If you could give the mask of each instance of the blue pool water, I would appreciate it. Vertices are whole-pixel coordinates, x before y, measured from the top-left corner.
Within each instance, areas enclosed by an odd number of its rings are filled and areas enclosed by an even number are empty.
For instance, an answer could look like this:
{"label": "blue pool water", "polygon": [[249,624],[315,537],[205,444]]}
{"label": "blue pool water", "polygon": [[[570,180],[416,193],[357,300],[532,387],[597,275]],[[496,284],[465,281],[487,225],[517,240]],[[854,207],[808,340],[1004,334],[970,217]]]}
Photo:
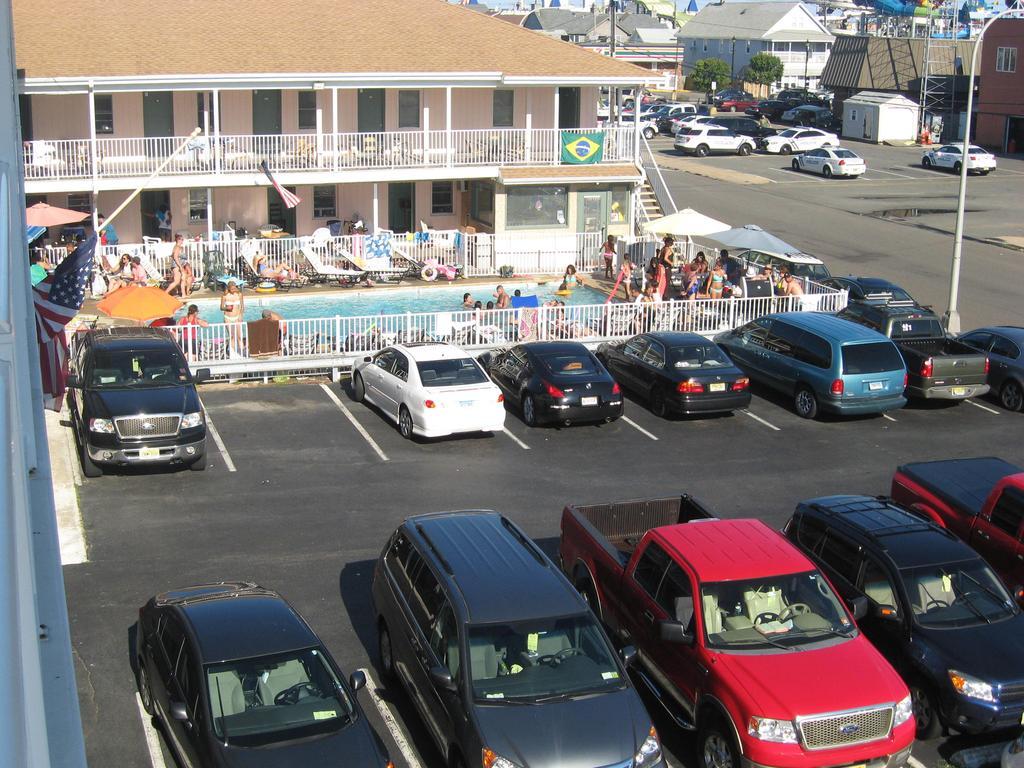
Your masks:
{"label": "blue pool water", "polygon": [[[333,317],[353,317],[425,312],[457,311],[462,309],[462,295],[467,292],[485,305],[488,300],[493,300],[495,284],[488,284],[389,289],[384,288],[335,291],[320,296],[307,294],[290,296],[286,294],[264,295],[249,291],[245,292],[245,320],[258,320],[263,309],[271,309],[287,320]],[[606,298],[605,292],[584,286],[576,289],[568,296],[555,296],[560,279],[553,279],[545,284],[502,282],[509,295],[517,288],[525,295],[537,295],[540,303],[553,299],[563,300],[567,305],[602,304]],[[199,307],[200,318],[212,323],[223,322],[219,299],[200,299],[193,302]]]}

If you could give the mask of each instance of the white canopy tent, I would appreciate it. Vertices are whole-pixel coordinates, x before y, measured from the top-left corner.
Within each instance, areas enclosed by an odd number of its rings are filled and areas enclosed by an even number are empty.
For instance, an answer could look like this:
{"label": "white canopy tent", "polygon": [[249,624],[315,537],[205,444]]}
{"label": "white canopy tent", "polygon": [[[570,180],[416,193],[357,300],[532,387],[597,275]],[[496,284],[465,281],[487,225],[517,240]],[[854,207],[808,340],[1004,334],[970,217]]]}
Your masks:
{"label": "white canopy tent", "polygon": [[669,235],[684,237],[699,237],[729,229],[729,225],[705,215],[691,208],[686,208],[676,212],[648,222],[643,225],[643,229],[646,233]]}

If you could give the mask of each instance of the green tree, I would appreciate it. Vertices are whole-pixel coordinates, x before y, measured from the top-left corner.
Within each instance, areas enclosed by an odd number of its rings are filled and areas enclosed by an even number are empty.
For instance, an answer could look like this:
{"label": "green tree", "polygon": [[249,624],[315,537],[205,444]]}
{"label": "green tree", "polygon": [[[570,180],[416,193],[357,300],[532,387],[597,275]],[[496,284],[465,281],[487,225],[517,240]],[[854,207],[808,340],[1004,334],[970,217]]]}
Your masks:
{"label": "green tree", "polygon": [[729,62],[716,58],[707,58],[696,63],[690,76],[690,85],[695,91],[710,91],[712,83],[716,83],[719,89],[731,81]]}
{"label": "green tree", "polygon": [[752,56],[745,70],[747,80],[759,84],[770,85],[781,80],[783,74],[784,66],[780,58],[771,54],[761,52]]}

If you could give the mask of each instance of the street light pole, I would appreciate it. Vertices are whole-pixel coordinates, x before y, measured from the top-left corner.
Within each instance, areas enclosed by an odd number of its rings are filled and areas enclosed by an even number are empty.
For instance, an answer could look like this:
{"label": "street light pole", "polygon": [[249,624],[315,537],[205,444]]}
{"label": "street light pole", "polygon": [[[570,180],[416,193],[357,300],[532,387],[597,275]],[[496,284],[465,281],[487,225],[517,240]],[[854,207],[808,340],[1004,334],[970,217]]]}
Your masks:
{"label": "street light pole", "polygon": [[985,23],[976,39],[972,54],[968,85],[968,92],[966,108],[966,121],[961,149],[961,162],[953,252],[951,268],[948,307],[944,320],[947,333],[959,334],[961,327],[958,305],[959,281],[961,265],[969,153],[971,124],[973,104],[974,80],[978,57],[983,37],[993,22],[1009,14],[1022,12],[1020,8],[1007,7],[995,15]]}
{"label": "street light pole", "polygon": [[731,52],[730,75],[730,86],[735,80],[735,48],[736,38],[732,36],[731,41]]}
{"label": "street light pole", "polygon": [[808,39],[805,43],[805,67],[804,84],[805,90],[809,91],[809,58],[811,42]]}

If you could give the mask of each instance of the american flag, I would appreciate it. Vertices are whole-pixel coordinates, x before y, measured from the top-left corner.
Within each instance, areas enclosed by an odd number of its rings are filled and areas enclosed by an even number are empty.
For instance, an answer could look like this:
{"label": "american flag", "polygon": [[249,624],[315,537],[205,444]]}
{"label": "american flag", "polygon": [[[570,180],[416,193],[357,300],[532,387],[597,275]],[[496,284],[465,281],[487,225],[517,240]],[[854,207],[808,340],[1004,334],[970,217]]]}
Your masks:
{"label": "american flag", "polygon": [[58,265],[54,273],[33,288],[37,337],[40,351],[40,362],[43,393],[49,398],[47,406],[58,412],[62,407],[68,364],[68,348],[64,327],[79,311],[85,299],[85,292],[91,280],[97,237],[93,235],[77,246],[79,247]]}
{"label": "american flag", "polygon": [[267,177],[278,193],[286,207],[290,209],[295,207],[302,201],[299,197],[279,184],[273,176],[270,170],[266,160],[263,160],[259,167]]}

